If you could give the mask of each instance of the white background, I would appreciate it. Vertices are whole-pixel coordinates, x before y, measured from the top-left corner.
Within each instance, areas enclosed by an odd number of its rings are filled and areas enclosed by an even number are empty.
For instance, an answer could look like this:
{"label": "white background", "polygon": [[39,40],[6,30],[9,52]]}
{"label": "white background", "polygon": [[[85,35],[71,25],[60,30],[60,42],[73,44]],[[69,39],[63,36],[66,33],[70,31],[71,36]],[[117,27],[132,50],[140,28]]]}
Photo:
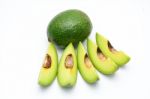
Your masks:
{"label": "white background", "polygon": [[[150,99],[150,63],[149,59],[150,51],[149,45],[150,39],[149,40],[150,26],[150,0],[0,0],[0,99],[68,99],[111,99]],[[95,32],[99,32],[109,39],[113,45],[117,49],[122,50],[127,53],[131,57],[131,61],[126,65],[118,70],[115,75],[109,76],[102,75],[101,73],[98,73],[101,79],[100,81],[93,85],[89,85],[83,81],[83,80],[78,72],[78,77],[77,82],[75,87],[71,89],[64,89],[59,86],[56,78],[53,84],[45,89],[41,88],[37,83],[38,76],[40,68],[46,52],[48,43],[46,33],[47,26],[49,21],[58,13],[64,10],[73,8],[80,9],[88,14],[92,21],[93,25],[93,30],[89,38],[95,41]],[[62,52],[60,49],[59,52],[59,58]]]}

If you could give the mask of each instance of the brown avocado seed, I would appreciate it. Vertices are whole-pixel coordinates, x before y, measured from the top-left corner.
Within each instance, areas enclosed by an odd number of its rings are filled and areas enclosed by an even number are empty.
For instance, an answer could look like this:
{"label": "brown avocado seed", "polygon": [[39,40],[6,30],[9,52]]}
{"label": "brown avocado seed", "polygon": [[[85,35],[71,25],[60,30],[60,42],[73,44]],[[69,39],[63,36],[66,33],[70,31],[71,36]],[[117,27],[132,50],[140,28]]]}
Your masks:
{"label": "brown avocado seed", "polygon": [[97,49],[97,55],[100,60],[105,61],[106,59],[106,58],[102,52],[98,47]]}
{"label": "brown avocado seed", "polygon": [[108,42],[108,46],[109,50],[113,53],[117,52],[117,50],[113,47],[109,41]]}
{"label": "brown avocado seed", "polygon": [[73,63],[73,58],[72,54],[71,54],[67,55],[67,56],[65,60],[65,67],[68,68],[73,68],[74,62]]}
{"label": "brown avocado seed", "polygon": [[92,66],[92,64],[87,54],[85,54],[84,61],[87,68],[93,67]]}
{"label": "brown avocado seed", "polygon": [[43,65],[44,68],[50,68],[51,66],[52,60],[51,62],[51,57],[47,54],[46,54]]}

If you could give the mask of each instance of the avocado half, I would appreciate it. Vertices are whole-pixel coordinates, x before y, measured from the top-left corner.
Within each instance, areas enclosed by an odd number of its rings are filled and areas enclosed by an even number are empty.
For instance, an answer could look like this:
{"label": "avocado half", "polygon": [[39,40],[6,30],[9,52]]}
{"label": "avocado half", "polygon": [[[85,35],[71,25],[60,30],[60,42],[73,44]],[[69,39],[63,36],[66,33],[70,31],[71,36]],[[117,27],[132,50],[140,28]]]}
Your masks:
{"label": "avocado half", "polygon": [[57,72],[58,58],[57,52],[55,47],[53,43],[49,43],[49,45],[47,53],[45,57],[44,62],[41,69],[39,74],[38,83],[42,86],[47,86],[51,84],[54,80],[56,76]]}
{"label": "avocado half", "polygon": [[93,65],[90,60],[81,42],[79,42],[77,50],[77,58],[78,68],[80,73],[82,77],[86,82],[91,84],[97,82],[95,81],[99,80],[98,74],[97,73],[94,67],[93,66]]}
{"label": "avocado half", "polygon": [[92,62],[96,69],[102,73],[107,75],[112,74],[118,69],[118,67],[116,63],[110,58],[104,55],[99,47],[97,47],[97,45],[93,43],[90,39],[87,39],[87,46],[88,54]]}
{"label": "avocado half", "polygon": [[129,62],[130,58],[129,56],[122,51],[118,51],[115,49],[113,47],[109,41],[104,37],[101,35],[97,33],[96,34],[96,41],[98,46],[101,50],[104,55],[111,58],[118,66],[121,66]]}
{"label": "avocado half", "polygon": [[59,86],[66,87],[71,87],[75,85],[76,84],[77,76],[77,62],[74,48],[71,42],[65,49],[60,60],[60,61],[58,69],[58,74],[57,79],[58,77],[58,83],[61,85]]}

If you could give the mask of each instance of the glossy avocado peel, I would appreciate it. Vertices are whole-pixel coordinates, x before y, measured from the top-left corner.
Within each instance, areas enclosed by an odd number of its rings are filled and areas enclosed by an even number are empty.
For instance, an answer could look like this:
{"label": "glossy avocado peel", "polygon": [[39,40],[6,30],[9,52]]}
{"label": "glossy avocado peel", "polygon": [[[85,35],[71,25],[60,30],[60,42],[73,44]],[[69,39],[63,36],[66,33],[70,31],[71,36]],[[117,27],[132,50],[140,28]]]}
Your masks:
{"label": "glossy avocado peel", "polygon": [[47,29],[47,34],[49,41],[51,41],[58,45],[61,48],[65,48],[71,41],[73,45],[78,45],[79,41],[83,41],[88,37],[92,30],[92,23],[90,19],[87,14],[82,11],[75,9],[70,9],[72,10],[67,10],[60,13],[55,16],[50,22]]}

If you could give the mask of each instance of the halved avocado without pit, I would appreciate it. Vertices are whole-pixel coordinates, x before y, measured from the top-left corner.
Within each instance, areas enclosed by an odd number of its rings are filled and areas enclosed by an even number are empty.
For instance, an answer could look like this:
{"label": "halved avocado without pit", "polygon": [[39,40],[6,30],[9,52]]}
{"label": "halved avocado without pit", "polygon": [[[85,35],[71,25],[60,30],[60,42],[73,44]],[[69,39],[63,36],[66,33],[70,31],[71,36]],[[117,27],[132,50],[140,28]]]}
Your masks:
{"label": "halved avocado without pit", "polygon": [[81,42],[79,42],[77,50],[77,58],[78,68],[80,73],[82,77],[86,82],[91,84],[97,82],[95,81],[99,80],[98,74],[97,73],[94,67],[93,66],[93,65],[90,60]]}
{"label": "halved avocado without pit", "polygon": [[104,55],[99,47],[95,44],[89,39],[87,39],[87,46],[88,54],[92,62],[96,69],[102,73],[107,75],[112,74],[118,69],[118,67],[116,63],[110,58]]}
{"label": "halved avocado without pit", "polygon": [[38,82],[40,85],[45,87],[46,86],[50,85],[54,80],[56,76],[57,72],[58,58],[57,52],[55,47],[53,43],[49,43],[48,51],[45,57],[44,62],[40,71],[39,75]]}
{"label": "halved avocado without pit", "polygon": [[106,38],[101,35],[97,33],[96,34],[96,41],[98,46],[101,50],[104,55],[111,58],[118,66],[121,66],[127,63],[130,59],[130,57],[128,55],[121,51],[117,51]]}
{"label": "halved avocado without pit", "polygon": [[60,60],[60,61],[58,69],[58,76],[57,74],[58,78],[58,83],[61,85],[59,86],[66,87],[71,87],[75,85],[76,84],[77,76],[77,62],[74,48],[72,43],[70,43],[65,49]]}

